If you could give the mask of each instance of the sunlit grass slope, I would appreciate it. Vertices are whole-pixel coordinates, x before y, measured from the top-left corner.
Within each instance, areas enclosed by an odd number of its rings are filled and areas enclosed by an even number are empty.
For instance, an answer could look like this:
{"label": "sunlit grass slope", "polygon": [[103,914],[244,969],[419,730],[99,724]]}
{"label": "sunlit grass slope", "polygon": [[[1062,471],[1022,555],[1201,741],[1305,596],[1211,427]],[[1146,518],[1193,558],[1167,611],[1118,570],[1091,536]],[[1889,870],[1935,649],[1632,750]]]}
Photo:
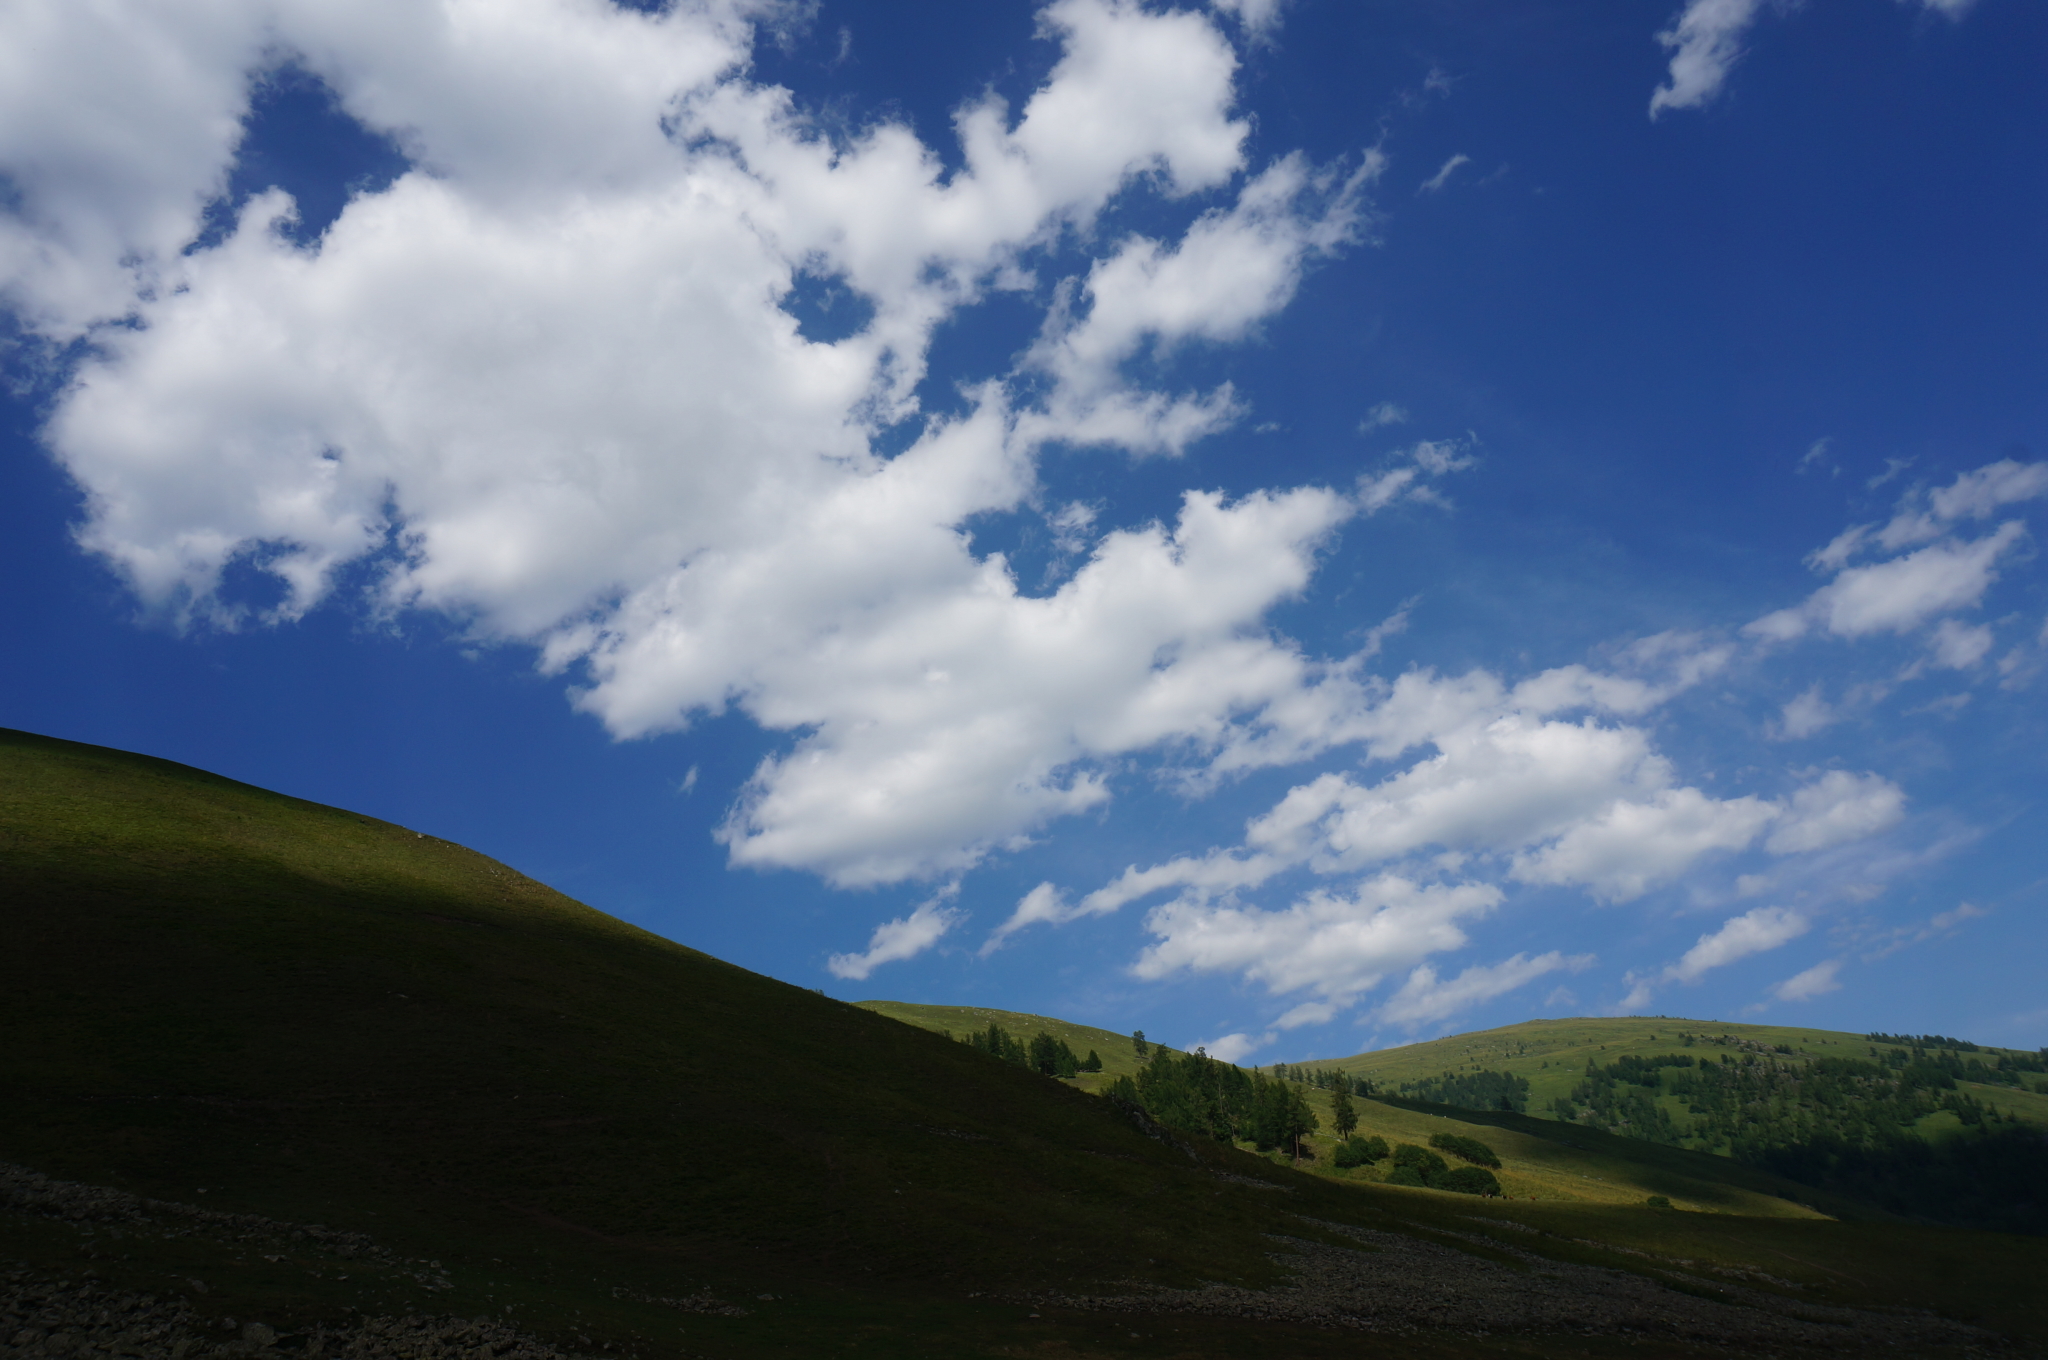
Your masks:
{"label": "sunlit grass slope", "polygon": [[[1426,1146],[1432,1134],[1447,1133],[1474,1138],[1488,1145],[1504,1162],[1496,1177],[1510,1198],[1588,1204],[1641,1205],[1652,1195],[1665,1196],[1679,1209],[1763,1217],[1873,1219],[1885,1216],[1865,1206],[1710,1154],[1661,1147],[1625,1137],[1507,1114],[1494,1115],[1428,1106],[1401,1107],[1370,1099],[1353,1101],[1360,1135]],[[1334,1167],[1335,1140],[1328,1094],[1312,1091],[1310,1101],[1324,1125],[1309,1141],[1318,1157],[1309,1167],[1317,1174],[1356,1184],[1382,1182],[1391,1169],[1389,1163],[1346,1170]]]}

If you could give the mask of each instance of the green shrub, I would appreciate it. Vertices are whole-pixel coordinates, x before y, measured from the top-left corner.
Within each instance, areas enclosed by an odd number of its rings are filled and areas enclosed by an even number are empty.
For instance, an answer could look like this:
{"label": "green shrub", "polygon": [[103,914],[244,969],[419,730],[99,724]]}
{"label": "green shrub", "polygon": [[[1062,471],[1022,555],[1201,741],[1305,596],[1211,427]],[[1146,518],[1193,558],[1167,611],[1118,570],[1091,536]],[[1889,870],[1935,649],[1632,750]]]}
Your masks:
{"label": "green shrub", "polygon": [[1389,1149],[1384,1139],[1378,1136],[1362,1137],[1354,1135],[1339,1144],[1334,1154],[1334,1164],[1340,1168],[1350,1168],[1377,1162],[1389,1156]]}
{"label": "green shrub", "polygon": [[1434,1188],[1461,1193],[1485,1196],[1497,1196],[1501,1194],[1501,1187],[1492,1172],[1479,1166],[1467,1165],[1450,1170],[1434,1183]]}
{"label": "green shrub", "polygon": [[1449,1171],[1448,1165],[1440,1156],[1418,1145],[1404,1143],[1396,1146],[1392,1154],[1396,1171],[1405,1168],[1412,1168],[1420,1178],[1422,1184],[1433,1185]]}
{"label": "green shrub", "polygon": [[1453,1169],[1436,1153],[1412,1144],[1400,1144],[1393,1151],[1394,1168],[1386,1179],[1388,1184],[1418,1186],[1482,1196],[1496,1196],[1502,1193],[1500,1184],[1490,1171],[1478,1166],[1461,1166]]}
{"label": "green shrub", "polygon": [[1436,1133],[1430,1137],[1430,1146],[1450,1153],[1468,1162],[1484,1167],[1499,1169],[1502,1165],[1500,1159],[1490,1146],[1473,1138],[1447,1133]]}
{"label": "green shrub", "polygon": [[1670,1209],[1674,1207],[1668,1197],[1661,1195],[1650,1195],[1646,1202],[1648,1206],[1654,1209]]}

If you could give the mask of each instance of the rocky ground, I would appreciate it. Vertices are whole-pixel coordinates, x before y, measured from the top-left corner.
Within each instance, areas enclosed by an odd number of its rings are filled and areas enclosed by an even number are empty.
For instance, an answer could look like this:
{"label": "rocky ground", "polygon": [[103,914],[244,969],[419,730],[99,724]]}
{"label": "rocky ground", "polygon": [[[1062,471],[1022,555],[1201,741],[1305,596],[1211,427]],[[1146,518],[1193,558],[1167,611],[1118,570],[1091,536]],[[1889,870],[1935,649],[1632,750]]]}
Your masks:
{"label": "rocky ground", "polygon": [[[60,1360],[251,1360],[269,1355],[304,1360],[568,1360],[573,1355],[492,1320],[443,1317],[358,1317],[309,1332],[283,1334],[264,1321],[211,1315],[202,1310],[208,1289],[203,1279],[179,1280],[176,1293],[147,1293],[114,1287],[88,1268],[63,1277],[19,1263],[0,1263],[0,1356]],[[401,1257],[363,1234],[219,1211],[49,1178],[24,1168],[0,1163],[0,1208],[66,1223],[109,1256],[130,1238],[196,1238],[304,1266],[310,1275],[347,1279],[350,1272],[399,1276],[429,1291],[449,1287],[439,1262]]]}
{"label": "rocky ground", "polygon": [[296,1360],[572,1360],[573,1354],[494,1322],[442,1317],[366,1317],[341,1327],[324,1326],[307,1333],[282,1335],[263,1321],[202,1317],[187,1300],[121,1290],[91,1279],[55,1279],[19,1266],[0,1272],[0,1355],[28,1360],[51,1357],[55,1360],[258,1360],[262,1357]]}
{"label": "rocky ground", "polygon": [[[1218,1284],[1191,1291],[1137,1285],[1115,1295],[1033,1295],[1033,1305],[1135,1314],[1176,1313],[1273,1320],[1390,1334],[1629,1336],[1756,1356],[1825,1353],[2012,1355],[2017,1348],[1990,1333],[1923,1312],[1847,1309],[1802,1299],[1798,1285],[1754,1272],[1644,1255],[1639,1271],[1562,1263],[1488,1235],[1433,1232],[1434,1240],[1305,1220],[1323,1239],[1275,1238],[1275,1260],[1291,1274],[1288,1284],[1260,1291]],[[358,1316],[283,1335],[266,1321],[210,1314],[205,1281],[178,1279],[161,1294],[118,1288],[87,1268],[65,1275],[0,1261],[0,1360],[542,1360],[617,1360],[565,1350],[491,1318]],[[399,1276],[429,1291],[448,1288],[440,1262],[401,1257],[361,1234],[223,1212],[61,1181],[0,1163],[0,1209],[66,1222],[110,1255],[126,1236],[200,1237],[340,1280],[359,1270]],[[741,1316],[745,1311],[704,1292],[684,1298],[655,1298],[619,1289],[617,1295],[690,1313]],[[1504,1220],[1494,1227],[1536,1231]]]}
{"label": "rocky ground", "polygon": [[1879,1312],[1826,1306],[1709,1276],[1694,1263],[1660,1262],[1655,1269],[1671,1284],[1626,1271],[1557,1262],[1475,1234],[1469,1243],[1508,1262],[1406,1236],[1319,1222],[1315,1226],[1358,1242],[1357,1249],[1295,1238],[1276,1238],[1275,1261],[1293,1274],[1287,1286],[1257,1291],[1219,1284],[1196,1290],[1154,1289],[1114,1296],[1038,1295],[1034,1300],[1047,1305],[1129,1313],[1186,1313],[1299,1322],[1385,1333],[1587,1335],[1657,1337],[1754,1356],[1821,1352],[2012,1355],[2014,1347],[1989,1332],[1922,1312]]}

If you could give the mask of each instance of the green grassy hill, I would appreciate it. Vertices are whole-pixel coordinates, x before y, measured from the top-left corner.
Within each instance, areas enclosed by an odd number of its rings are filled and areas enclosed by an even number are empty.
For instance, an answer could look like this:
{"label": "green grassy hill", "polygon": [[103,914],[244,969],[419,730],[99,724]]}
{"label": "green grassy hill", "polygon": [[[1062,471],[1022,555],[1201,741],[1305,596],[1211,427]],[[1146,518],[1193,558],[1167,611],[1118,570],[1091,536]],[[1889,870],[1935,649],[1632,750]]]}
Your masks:
{"label": "green grassy hill", "polygon": [[[1505,1027],[1306,1064],[1336,1068],[1367,1078],[1389,1091],[1447,1073],[1508,1072],[1529,1081],[1528,1114],[1550,1118],[1554,1103],[1582,1079],[1588,1060],[1603,1066],[1626,1056],[1774,1053],[1786,1048],[1798,1060],[1832,1057],[1867,1059],[1888,1045],[1874,1044],[1863,1035],[1795,1027],[1659,1018],[1533,1020]],[[1958,1087],[1999,1111],[2048,1127],[2048,1074],[2026,1074],[2023,1087],[1964,1081]],[[1999,1055],[2038,1056],[2017,1050],[1985,1048],[1973,1055],[1988,1062]],[[1932,1132],[1956,1128],[1953,1115],[1935,1115],[1927,1123]]]}
{"label": "green grassy hill", "polygon": [[[1693,1316],[1678,1354],[1798,1353],[1814,1335],[1796,1312],[1813,1304],[1931,1309],[2024,1337],[2048,1337],[2048,1318],[2028,1288],[2048,1266],[2042,1242],[1877,1222],[1851,1226],[1724,1199],[1716,1214],[1660,1212],[1618,1203],[1505,1202],[1304,1175],[1241,1151],[1145,1129],[1108,1103],[896,1020],[750,973],[590,910],[486,857],[415,831],[139,756],[0,730],[0,1163],[0,1322],[36,1289],[125,1289],[186,1311],[195,1328],[259,1318],[285,1334],[266,1354],[297,1354],[309,1327],[360,1317],[496,1319],[587,1353],[812,1357],[826,1352],[902,1356],[1535,1356],[1634,1352],[1638,1330]],[[1898,1316],[1930,1355],[1977,1343],[1943,1323]],[[1505,1147],[1530,1176],[1578,1171]],[[1358,1284],[1376,1269],[1397,1271],[1399,1287]],[[1572,1313],[1603,1290],[1624,1303]]]}
{"label": "green grassy hill", "polygon": [[1949,1036],[1871,1036],[1773,1026],[1731,1025],[1662,1018],[1539,1021],[1324,1063],[1371,1080],[1391,1096],[1477,1109],[1511,1106],[1538,1117],[1678,1150],[1715,1154],[1907,1216],[1962,1225],[2048,1232],[2048,1053],[1987,1048]]}
{"label": "green grassy hill", "polygon": [[[1716,1157],[1659,1147],[1590,1130],[1566,1130],[1542,1121],[1521,1119],[1508,1128],[1447,1107],[1399,1107],[1377,1101],[1354,1102],[1360,1136],[1382,1135],[1388,1142],[1426,1143],[1432,1133],[1448,1132],[1483,1138],[1506,1160],[1500,1175],[1505,1193],[1514,1198],[1575,1203],[1642,1204],[1649,1195],[1661,1194],[1690,1209],[1771,1217],[1881,1217],[1866,1206]],[[1096,1051],[1105,1061],[1101,1077],[1084,1076],[1071,1083],[1081,1090],[1095,1089],[1141,1065],[1131,1037],[1046,1016],[984,1008],[864,1000],[860,1007],[954,1037],[996,1023],[1020,1038],[1047,1031],[1079,1052]],[[1336,1143],[1330,1097],[1319,1090],[1307,1094],[1323,1125],[1307,1142],[1315,1156],[1301,1165],[1305,1171],[1354,1184],[1381,1184],[1390,1168],[1386,1165],[1340,1170],[1332,1165]],[[1291,1160],[1277,1153],[1268,1155],[1277,1166]]]}

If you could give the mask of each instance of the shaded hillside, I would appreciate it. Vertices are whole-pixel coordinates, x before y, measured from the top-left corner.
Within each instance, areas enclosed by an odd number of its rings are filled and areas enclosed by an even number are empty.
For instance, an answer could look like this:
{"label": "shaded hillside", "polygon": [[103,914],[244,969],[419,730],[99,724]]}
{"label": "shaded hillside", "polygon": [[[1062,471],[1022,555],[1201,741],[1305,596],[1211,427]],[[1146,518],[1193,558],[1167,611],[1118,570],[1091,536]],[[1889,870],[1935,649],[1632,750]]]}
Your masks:
{"label": "shaded hillside", "polygon": [[[12,733],[0,761],[0,851],[6,867],[0,969],[7,1156],[54,1173],[90,1177],[115,1167],[134,1189],[262,1200],[278,1217],[319,1218],[354,1204],[407,1215],[425,1199],[446,1213],[520,1215],[598,1237],[721,1255],[740,1249],[789,1262],[920,1280],[998,1268],[1020,1279],[1068,1280],[1084,1258],[1102,1275],[1189,1275],[1232,1259],[1259,1269],[1258,1217],[1229,1197],[1163,1194],[1199,1170],[1095,1101],[900,1023],[734,967],[596,912],[469,850],[410,830],[153,760]],[[1137,1224],[1113,1208],[1136,1196],[1162,1205]]]}
{"label": "shaded hillside", "polygon": [[[1913,1335],[1930,1355],[1985,1341],[1959,1322],[1868,1309],[1929,1309],[2025,1336],[2048,1330],[2024,1286],[2048,1265],[2037,1243],[1872,1224],[1501,1201],[1306,1176],[1237,1150],[1148,1128],[1109,1103],[894,1020],[732,967],[581,906],[485,857],[414,831],[146,758],[16,733],[0,733],[0,1156],[0,1225],[0,1311],[14,1321],[72,1310],[68,1344],[143,1345],[107,1318],[157,1308],[156,1335],[233,1337],[253,1317],[278,1334],[245,1342],[262,1356],[302,1354],[316,1326],[348,1354],[458,1355],[511,1327],[571,1351],[801,1357],[848,1348],[886,1355],[1551,1355],[1654,1333],[1658,1354],[1792,1353],[1829,1335],[1799,1311],[1846,1304],[1841,1336]],[[1513,1338],[1477,1342],[1459,1320],[1466,1308]]]}

